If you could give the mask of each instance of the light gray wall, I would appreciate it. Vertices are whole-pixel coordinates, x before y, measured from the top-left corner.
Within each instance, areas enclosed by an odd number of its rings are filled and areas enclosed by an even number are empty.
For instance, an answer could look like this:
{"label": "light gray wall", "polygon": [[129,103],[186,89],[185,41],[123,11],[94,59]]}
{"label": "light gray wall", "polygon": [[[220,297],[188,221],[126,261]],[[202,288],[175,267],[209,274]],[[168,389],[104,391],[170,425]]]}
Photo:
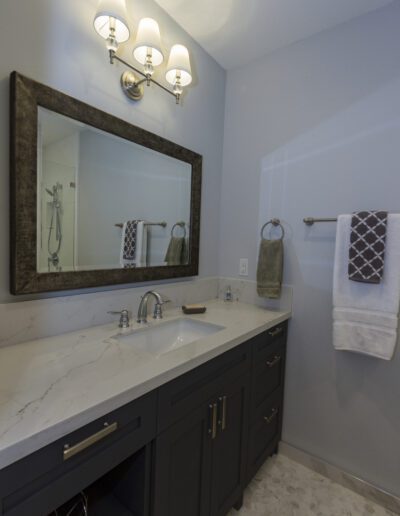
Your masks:
{"label": "light gray wall", "polygon": [[[225,73],[221,67],[151,0],[128,0],[129,11],[135,28],[139,19],[144,16],[154,16],[159,22],[164,43],[168,49],[177,41],[186,44],[190,50],[193,63],[194,83],[184,100],[183,106],[177,107],[172,97],[159,89],[151,88],[140,103],[133,104],[126,99],[119,87],[119,80],[124,67],[117,65],[111,68],[103,41],[92,28],[93,17],[97,6],[97,0],[2,0],[0,10],[0,230],[0,302],[15,300],[9,293],[8,210],[9,202],[8,177],[9,171],[8,156],[9,137],[8,116],[9,74],[14,70],[62,91],[105,111],[160,135],[202,154],[204,158],[200,264],[200,277],[215,275],[217,271],[218,226],[222,151],[225,80]],[[132,40],[121,55],[131,60]]]}
{"label": "light gray wall", "polygon": [[304,216],[333,216],[362,208],[376,208],[400,212],[400,46],[399,42],[400,4],[396,2],[383,9],[279,51],[247,67],[228,73],[227,85],[220,239],[220,276],[237,277],[240,258],[249,258],[250,279],[255,279],[257,249],[261,224],[275,215],[284,221],[287,237],[285,241],[285,282],[294,286],[294,316],[290,326],[285,409],[284,440],[400,496],[400,402],[400,348],[392,363],[333,350],[331,338],[331,306],[335,224],[320,224],[309,229],[301,222]]}

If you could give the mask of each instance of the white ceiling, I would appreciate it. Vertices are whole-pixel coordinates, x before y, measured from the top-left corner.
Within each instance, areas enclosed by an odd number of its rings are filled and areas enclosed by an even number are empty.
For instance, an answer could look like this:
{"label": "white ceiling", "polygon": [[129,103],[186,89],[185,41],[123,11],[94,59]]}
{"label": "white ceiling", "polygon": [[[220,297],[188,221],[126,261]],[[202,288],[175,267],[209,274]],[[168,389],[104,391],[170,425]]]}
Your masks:
{"label": "white ceiling", "polygon": [[158,4],[202,46],[225,70],[243,65],[278,49],[361,15],[389,4],[393,0],[156,0]]}

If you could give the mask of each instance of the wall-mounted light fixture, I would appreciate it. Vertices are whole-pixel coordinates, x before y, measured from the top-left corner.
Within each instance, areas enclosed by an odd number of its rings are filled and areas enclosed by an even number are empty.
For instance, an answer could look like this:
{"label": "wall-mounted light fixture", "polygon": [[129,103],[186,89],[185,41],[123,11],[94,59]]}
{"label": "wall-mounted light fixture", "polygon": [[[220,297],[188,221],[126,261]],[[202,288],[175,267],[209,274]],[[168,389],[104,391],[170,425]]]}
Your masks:
{"label": "wall-mounted light fixture", "polygon": [[125,0],[100,0],[94,20],[94,27],[96,31],[106,42],[111,65],[116,60],[127,66],[130,70],[123,73],[121,77],[121,85],[124,92],[130,99],[139,100],[144,96],[144,82],[149,86],[153,83],[175,97],[178,105],[184,88],[192,82],[191,67],[188,49],[184,45],[176,44],[171,49],[165,75],[167,82],[172,85],[172,91],[161,84],[153,78],[154,69],[163,63],[164,59],[161,43],[161,38],[158,24],[153,18],[144,18],[140,20],[133,50],[133,58],[144,67],[141,70],[116,55],[119,45],[126,42],[130,36]]}

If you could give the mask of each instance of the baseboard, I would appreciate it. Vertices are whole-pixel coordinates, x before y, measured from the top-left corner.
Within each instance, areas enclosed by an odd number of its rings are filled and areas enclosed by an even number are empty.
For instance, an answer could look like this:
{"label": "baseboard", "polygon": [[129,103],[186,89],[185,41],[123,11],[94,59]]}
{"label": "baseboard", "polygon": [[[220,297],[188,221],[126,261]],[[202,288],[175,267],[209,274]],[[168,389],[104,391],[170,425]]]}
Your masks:
{"label": "baseboard", "polygon": [[397,514],[400,514],[400,498],[385,491],[320,459],[289,444],[282,441],[279,445],[279,453],[291,459],[337,483],[355,492]]}

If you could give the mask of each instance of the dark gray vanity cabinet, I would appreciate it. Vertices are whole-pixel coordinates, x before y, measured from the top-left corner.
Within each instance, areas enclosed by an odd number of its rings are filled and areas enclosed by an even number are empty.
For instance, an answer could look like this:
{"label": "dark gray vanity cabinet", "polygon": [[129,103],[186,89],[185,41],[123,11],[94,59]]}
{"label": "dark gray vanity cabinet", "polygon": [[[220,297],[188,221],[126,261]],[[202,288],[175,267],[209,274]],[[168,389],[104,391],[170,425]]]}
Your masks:
{"label": "dark gray vanity cabinet", "polygon": [[276,451],[281,435],[285,369],[287,330],[287,323],[285,322],[254,338],[252,342],[253,350],[252,356],[251,393],[249,428],[249,442],[247,454],[247,481],[248,483],[269,455]]}
{"label": "dark gray vanity cabinet", "polygon": [[66,514],[82,491],[88,499],[90,516],[225,516],[232,506],[240,507],[244,488],[268,456],[276,452],[281,433],[287,326],[285,322],[214,358],[142,397],[112,412],[0,471],[0,516],[54,516],[57,508],[59,516]]}
{"label": "dark gray vanity cabinet", "polygon": [[171,382],[159,390],[159,427],[160,433],[156,440],[155,447],[154,516],[197,516],[224,515],[241,496],[245,474],[245,455],[247,444],[247,415],[249,396],[251,361],[251,347],[245,343]]}
{"label": "dark gray vanity cabinet", "polygon": [[228,511],[241,497],[245,472],[245,456],[247,436],[246,411],[248,407],[249,377],[246,375],[236,380],[234,384],[221,386],[220,392],[158,436],[156,440],[156,451],[154,505],[154,516],[196,516],[225,515]]}
{"label": "dark gray vanity cabinet", "polygon": [[155,480],[154,485],[154,516],[225,516],[232,506],[240,507],[243,490],[267,457],[276,451],[281,433],[287,323],[282,323],[206,364],[160,388],[159,397],[159,434],[156,440]]}
{"label": "dark gray vanity cabinet", "polygon": [[89,499],[89,515],[144,516],[149,510],[150,491],[151,443],[156,433],[156,392],[153,392],[112,412],[0,471],[0,516],[54,516],[57,508],[59,516],[64,513],[61,507],[66,504],[84,489]]}
{"label": "dark gray vanity cabinet", "polygon": [[246,470],[246,451],[248,439],[248,404],[250,379],[248,375],[238,379],[223,391],[223,396],[219,398],[218,425],[218,430],[216,438],[213,442],[212,464],[213,468],[211,479],[211,515],[216,516],[225,516],[233,505],[241,505],[241,500]]}
{"label": "dark gray vanity cabinet", "polygon": [[211,463],[212,449],[209,431],[212,417],[206,404],[203,404],[188,416],[170,427],[157,437],[156,444],[156,455],[154,475],[154,515],[161,516],[169,515],[180,516],[209,516],[210,512],[209,480],[211,475]]}

